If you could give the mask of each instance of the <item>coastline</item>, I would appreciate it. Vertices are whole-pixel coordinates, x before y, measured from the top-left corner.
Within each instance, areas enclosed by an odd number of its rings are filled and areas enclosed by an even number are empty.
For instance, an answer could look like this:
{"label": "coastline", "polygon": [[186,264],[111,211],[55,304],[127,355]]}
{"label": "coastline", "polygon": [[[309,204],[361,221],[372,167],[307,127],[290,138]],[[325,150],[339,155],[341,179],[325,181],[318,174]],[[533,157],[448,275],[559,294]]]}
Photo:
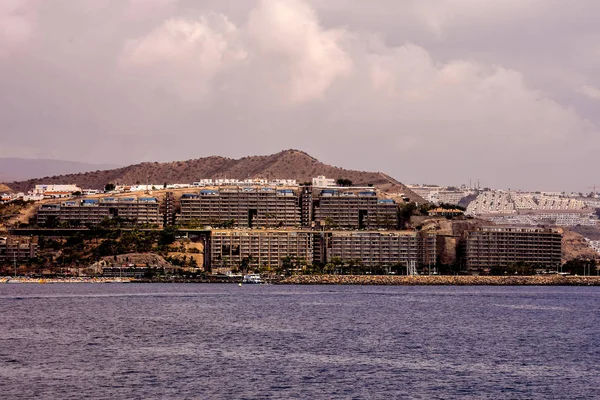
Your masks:
{"label": "coastline", "polygon": [[[384,275],[298,275],[275,281],[271,281],[272,284],[283,285],[343,285],[386,286],[600,286],[600,276],[570,276],[552,275],[520,276],[460,276],[428,275],[410,276]],[[167,279],[155,280],[128,278],[103,278],[93,277],[49,278],[7,277],[0,277],[0,284],[20,283],[41,284],[64,283],[194,283],[224,283],[237,284],[237,281],[219,281],[204,279]]]}
{"label": "coastline", "polygon": [[478,286],[482,285],[495,286],[600,286],[600,276],[570,276],[552,275],[520,276],[465,276],[425,275],[415,276],[365,275],[298,275],[289,277],[277,283],[292,285],[376,285],[399,286]]}

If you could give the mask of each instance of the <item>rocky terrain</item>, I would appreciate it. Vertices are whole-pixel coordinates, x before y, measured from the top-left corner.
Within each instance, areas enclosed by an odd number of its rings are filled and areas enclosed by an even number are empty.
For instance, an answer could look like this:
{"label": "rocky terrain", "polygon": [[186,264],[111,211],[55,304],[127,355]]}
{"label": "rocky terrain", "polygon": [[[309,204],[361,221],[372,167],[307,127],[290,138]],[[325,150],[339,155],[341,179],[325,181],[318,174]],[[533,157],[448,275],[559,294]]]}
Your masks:
{"label": "rocky terrain", "polygon": [[457,219],[449,220],[445,218],[432,218],[424,220],[421,224],[421,230],[434,232],[441,237],[439,250],[440,260],[441,264],[449,265],[454,264],[457,259],[457,247],[459,239],[463,237],[466,230],[471,230],[486,226],[494,225],[491,222],[475,218],[463,219]]}
{"label": "rocky terrain", "polygon": [[365,172],[346,169],[325,164],[304,152],[297,150],[287,150],[267,156],[251,156],[235,159],[215,156],[197,159],[164,163],[143,163],[115,169],[83,173],[43,177],[7,184],[15,191],[27,191],[37,184],[46,183],[76,184],[84,188],[101,189],[109,182],[121,184],[151,183],[160,184],[165,182],[174,183],[189,183],[202,178],[232,178],[237,179],[256,178],[275,179],[273,178],[294,179],[301,183],[309,181],[314,177],[321,175],[336,179],[340,178],[349,179],[356,185],[366,185],[371,184],[389,193],[403,193],[412,200],[422,202],[423,200],[400,182],[381,172]]}
{"label": "rocky terrain", "polygon": [[563,263],[574,259],[579,259],[600,260],[600,255],[592,249],[581,234],[570,230],[565,229],[563,233],[562,244],[563,253],[562,258]]}
{"label": "rocky terrain", "polygon": [[174,269],[173,265],[168,262],[161,256],[154,253],[129,253],[127,254],[122,254],[115,256],[108,256],[101,258],[101,260],[92,264],[89,268],[91,272],[98,274],[102,273],[103,268],[119,267],[125,265],[132,264],[136,266],[148,266],[157,268]]}
{"label": "rocky terrain", "polygon": [[593,276],[564,276],[552,275],[520,276],[430,276],[425,275],[415,276],[399,276],[381,275],[377,276],[363,275],[299,275],[289,277],[278,283],[285,284],[324,284],[347,285],[456,285],[491,285],[496,286],[507,285],[512,286],[529,285],[552,286],[556,285],[563,286],[600,286],[600,278]]}

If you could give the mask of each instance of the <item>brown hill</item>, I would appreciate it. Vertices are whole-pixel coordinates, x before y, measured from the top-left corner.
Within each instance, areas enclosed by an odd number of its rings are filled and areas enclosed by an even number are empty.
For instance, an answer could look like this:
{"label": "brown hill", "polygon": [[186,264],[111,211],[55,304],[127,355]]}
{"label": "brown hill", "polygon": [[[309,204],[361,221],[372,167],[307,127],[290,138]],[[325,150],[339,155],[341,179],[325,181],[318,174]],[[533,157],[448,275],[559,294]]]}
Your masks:
{"label": "brown hill", "polygon": [[599,260],[600,256],[596,251],[591,248],[583,236],[576,232],[566,229],[563,231],[562,246],[563,250],[562,259],[563,262],[569,261],[577,258]]}
{"label": "brown hill", "polygon": [[12,192],[11,188],[4,184],[0,183],[0,193],[8,193]]}
{"label": "brown hill", "polygon": [[295,179],[299,182],[309,181],[320,174],[328,177],[349,179],[356,185],[366,185],[371,184],[388,193],[403,193],[412,200],[423,202],[421,198],[396,180],[381,172],[365,172],[345,169],[324,164],[304,152],[297,150],[286,150],[275,154],[266,156],[252,156],[236,159],[214,156],[192,160],[161,163],[143,163],[116,169],[83,173],[44,177],[25,181],[9,183],[10,188],[19,191],[27,191],[37,184],[45,183],[66,184],[74,183],[84,188],[100,189],[110,182],[121,184],[151,183],[158,184],[165,182],[174,183],[189,183],[202,178],[232,178],[237,179],[256,178],[275,179],[273,178]]}

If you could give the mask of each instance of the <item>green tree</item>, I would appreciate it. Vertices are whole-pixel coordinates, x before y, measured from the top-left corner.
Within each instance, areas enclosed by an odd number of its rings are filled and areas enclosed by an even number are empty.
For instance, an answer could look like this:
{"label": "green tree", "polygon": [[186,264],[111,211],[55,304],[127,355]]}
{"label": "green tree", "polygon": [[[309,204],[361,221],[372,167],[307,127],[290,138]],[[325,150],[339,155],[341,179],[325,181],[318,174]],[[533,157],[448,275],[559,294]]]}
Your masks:
{"label": "green tree", "polygon": [[398,209],[398,214],[399,224],[401,229],[405,229],[408,222],[411,216],[416,212],[417,208],[417,204],[414,202],[411,202],[400,205]]}
{"label": "green tree", "polygon": [[105,192],[109,192],[115,190],[115,186],[116,187],[114,183],[107,183],[105,186],[104,190]]}
{"label": "green tree", "polygon": [[167,246],[175,242],[178,231],[175,227],[171,226],[166,226],[160,233],[159,240],[158,242],[160,246]]}

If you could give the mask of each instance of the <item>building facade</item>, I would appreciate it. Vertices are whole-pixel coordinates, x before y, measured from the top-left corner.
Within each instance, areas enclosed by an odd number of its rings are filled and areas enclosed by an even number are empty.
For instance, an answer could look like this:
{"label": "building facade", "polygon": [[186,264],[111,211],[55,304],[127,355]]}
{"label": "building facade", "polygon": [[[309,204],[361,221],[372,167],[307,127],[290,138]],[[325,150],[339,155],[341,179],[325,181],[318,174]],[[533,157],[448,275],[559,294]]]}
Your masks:
{"label": "building facade", "polygon": [[15,262],[23,262],[36,257],[38,248],[37,241],[30,238],[16,237],[0,237],[0,264],[11,264]]}
{"label": "building facade", "polygon": [[390,267],[396,265],[422,267],[428,265],[435,265],[437,257],[437,239],[435,234],[410,231],[332,231],[323,232],[315,243],[320,243],[315,251],[317,261],[326,263],[338,258],[345,262],[351,260],[358,261],[366,267]]}
{"label": "building facade", "polygon": [[266,188],[242,188],[215,190],[202,190],[197,194],[184,194],[181,198],[181,212],[177,219],[178,223],[183,224],[196,223],[202,225],[218,226],[226,224],[231,227],[242,228],[285,227],[301,227],[301,213],[299,205],[299,197],[296,191],[289,189]]}
{"label": "building facade", "polygon": [[158,199],[153,197],[146,197],[142,198],[128,197],[119,198],[113,197],[96,199],[89,199],[65,201],[57,204],[43,204],[39,209],[37,215],[37,224],[43,226],[49,226],[61,223],[69,224],[74,226],[97,225],[107,218],[118,218],[136,224],[141,224],[162,225],[163,219]]}
{"label": "building facade", "polygon": [[379,198],[374,190],[364,190],[360,191],[331,189],[322,189],[313,195],[313,209],[315,225],[333,228],[364,229],[398,229],[398,206],[393,200]]}
{"label": "building facade", "polygon": [[322,227],[332,229],[338,228],[359,229],[398,229],[398,206],[393,200],[379,198],[374,190],[350,188],[346,189],[322,189],[311,187],[303,187],[297,190],[263,187],[261,188],[236,188],[216,190],[201,190],[196,194],[184,194],[180,201],[180,213],[177,218],[177,222],[183,225],[192,223],[207,226],[223,226],[239,228],[301,228]]}
{"label": "building facade", "polygon": [[547,268],[556,268],[561,264],[562,248],[562,233],[561,229],[531,227],[484,227],[474,231],[466,232],[466,265],[468,269],[483,269],[506,266],[519,263],[543,266]]}
{"label": "building facade", "polygon": [[262,267],[276,268],[281,267],[284,258],[289,257],[301,263],[312,264],[313,260],[313,231],[241,230],[213,230],[211,234],[210,255],[211,264],[213,268],[240,268],[245,262],[250,269]]}

